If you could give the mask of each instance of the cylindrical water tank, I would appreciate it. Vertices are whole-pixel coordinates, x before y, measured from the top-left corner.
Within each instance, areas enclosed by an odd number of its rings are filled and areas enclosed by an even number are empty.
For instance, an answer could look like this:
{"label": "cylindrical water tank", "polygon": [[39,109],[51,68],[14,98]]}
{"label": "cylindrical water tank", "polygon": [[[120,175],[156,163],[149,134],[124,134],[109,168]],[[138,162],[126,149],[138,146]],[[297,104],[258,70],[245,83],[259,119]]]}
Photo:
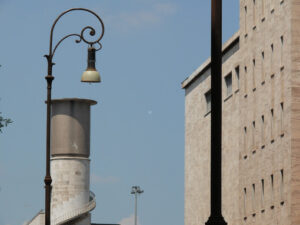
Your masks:
{"label": "cylindrical water tank", "polygon": [[73,98],[71,99],[60,99],[52,100],[52,107],[51,130],[51,156],[71,156],[69,155],[78,156],[89,157],[90,153],[90,106],[96,104],[96,101],[91,100],[87,99],[81,99]]}

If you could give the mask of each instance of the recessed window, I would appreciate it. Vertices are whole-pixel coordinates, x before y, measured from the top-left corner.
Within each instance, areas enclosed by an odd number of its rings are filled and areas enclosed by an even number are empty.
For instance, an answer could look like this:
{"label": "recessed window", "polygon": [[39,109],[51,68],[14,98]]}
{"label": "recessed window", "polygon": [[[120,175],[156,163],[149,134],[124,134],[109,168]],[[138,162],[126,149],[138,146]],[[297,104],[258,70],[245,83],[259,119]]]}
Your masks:
{"label": "recessed window", "polygon": [[253,121],[252,124],[252,147],[254,150],[255,146],[255,136],[256,130],[255,125],[255,121]]}
{"label": "recessed window", "polygon": [[244,7],[244,13],[245,11],[244,16],[244,23],[245,33],[245,37],[247,37],[247,6]]}
{"label": "recessed window", "polygon": [[280,52],[281,50],[280,59],[281,68],[283,68],[283,60],[284,56],[283,58],[283,52],[284,38],[282,35],[280,38],[281,47]]}
{"label": "recessed window", "polygon": [[226,95],[229,96],[232,94],[232,73],[230,73],[225,77],[226,89]]}
{"label": "recessed window", "polygon": [[274,142],[274,110],[272,109],[270,110],[271,118],[271,122],[270,120],[271,124],[271,142]]}
{"label": "recessed window", "polygon": [[206,111],[208,114],[211,110],[211,90],[209,90],[209,91],[205,93],[206,107]]}
{"label": "recessed window", "polygon": [[271,48],[272,54],[274,51],[274,46],[275,45],[271,44]]}
{"label": "recessed window", "polygon": [[254,58],[252,61],[252,76],[253,82],[252,80],[253,84],[252,83],[253,87],[252,86],[254,92],[256,90],[255,77],[255,68],[256,62]]}
{"label": "recessed window", "polygon": [[257,1],[253,0],[253,29],[257,28],[256,27],[256,2]]}
{"label": "recessed window", "polygon": [[274,1],[272,1],[274,0],[270,1],[270,10],[271,14],[273,14],[275,10],[274,5]]}
{"label": "recessed window", "polygon": [[280,190],[281,204],[283,204],[284,200],[284,171],[282,168],[280,171],[281,179],[280,186]]}
{"label": "recessed window", "polygon": [[261,0],[261,21],[263,22],[265,19],[265,0]]}
{"label": "recessed window", "polygon": [[244,150],[246,153],[247,149],[247,127],[244,127]]}
{"label": "recessed window", "polygon": [[255,184],[252,184],[252,208],[254,214],[255,211]]}
{"label": "recessed window", "polygon": [[280,124],[281,136],[283,136],[284,130],[284,104],[282,101],[280,104],[281,113],[280,118]]}
{"label": "recessed window", "polygon": [[244,87],[245,97],[247,97],[247,66],[245,66],[244,69]]}
{"label": "recessed window", "polygon": [[261,118],[261,147],[264,148],[265,136],[265,122],[264,115],[262,115]]}
{"label": "recessed window", "polygon": [[239,69],[240,70],[238,65],[235,69],[235,73],[237,82],[237,89],[241,88],[240,87],[240,73]]}
{"label": "recessed window", "polygon": [[273,68],[274,59],[273,61],[274,57],[274,50],[275,52],[273,42],[270,46],[271,50],[270,62],[271,68],[271,75],[275,74],[274,73],[273,69],[274,67]]}
{"label": "recessed window", "polygon": [[263,50],[261,53],[261,63],[262,61],[261,66],[261,84],[263,85],[265,82],[265,73],[264,62],[265,54]]}
{"label": "recessed window", "polygon": [[270,175],[271,181],[271,203],[272,201],[271,209],[273,207],[274,208],[273,204],[274,198],[274,175],[272,174]]}
{"label": "recessed window", "polygon": [[262,179],[261,182],[261,207],[263,210],[264,206],[264,194],[265,190],[264,179]]}
{"label": "recessed window", "polygon": [[244,196],[244,216],[246,216],[247,215],[247,211],[246,207],[247,203],[247,190],[248,189],[244,188],[244,194],[243,192]]}

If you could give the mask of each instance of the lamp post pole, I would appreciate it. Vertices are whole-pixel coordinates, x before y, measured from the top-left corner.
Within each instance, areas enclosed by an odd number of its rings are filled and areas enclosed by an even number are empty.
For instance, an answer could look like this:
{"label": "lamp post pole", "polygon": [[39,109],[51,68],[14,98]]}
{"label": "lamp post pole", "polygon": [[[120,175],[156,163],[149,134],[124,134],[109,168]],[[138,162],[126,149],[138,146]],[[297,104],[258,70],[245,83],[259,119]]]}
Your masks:
{"label": "lamp post pole", "polygon": [[134,225],[137,225],[137,198],[138,194],[140,194],[144,192],[145,191],[141,190],[139,186],[133,186],[132,189],[131,194],[134,194],[135,198],[135,210]]}
{"label": "lamp post pole", "polygon": [[[46,131],[46,174],[44,179],[45,187],[45,225],[50,225],[50,219],[51,197],[51,186],[52,180],[50,172],[50,145],[51,139],[50,135],[51,129],[51,120],[50,122],[51,114],[51,99],[52,81],[54,80],[54,76],[52,74],[52,68],[55,63],[53,63],[53,57],[58,46],[66,39],[73,36],[77,37],[76,44],[82,41],[89,45],[88,54],[88,65],[87,69],[83,74],[81,80],[83,82],[100,82],[100,76],[98,72],[95,68],[95,51],[99,50],[103,47],[100,42],[104,34],[104,26],[103,22],[99,16],[91,10],[83,8],[72,8],[60,14],[56,19],[52,25],[50,35],[49,54],[44,56],[47,58],[48,65],[47,70],[47,75],[45,78],[47,82],[47,102],[46,100],[47,108]],[[94,41],[88,41],[85,37],[85,31],[89,31],[89,35],[93,37],[96,33],[96,30],[92,26],[87,26],[82,29],[80,34],[71,34],[67,35],[61,39],[57,43],[53,49],[53,32],[56,24],[61,17],[72,11],[84,11],[89,13],[95,16],[99,21],[102,29],[100,34],[98,38]],[[96,44],[100,46],[96,50],[93,46]]]}
{"label": "lamp post pole", "polygon": [[211,215],[205,225],[227,225],[222,215],[222,0],[211,0]]}

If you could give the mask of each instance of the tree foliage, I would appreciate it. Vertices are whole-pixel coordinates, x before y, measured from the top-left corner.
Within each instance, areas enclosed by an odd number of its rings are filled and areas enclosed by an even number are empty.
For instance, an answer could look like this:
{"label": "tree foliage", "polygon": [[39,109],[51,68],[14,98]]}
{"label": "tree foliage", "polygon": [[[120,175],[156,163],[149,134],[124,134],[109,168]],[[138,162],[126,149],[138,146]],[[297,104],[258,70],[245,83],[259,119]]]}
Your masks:
{"label": "tree foliage", "polygon": [[1,114],[3,113],[0,112],[0,131],[2,134],[2,128],[7,126],[9,124],[13,122],[11,119],[7,118],[4,118]]}

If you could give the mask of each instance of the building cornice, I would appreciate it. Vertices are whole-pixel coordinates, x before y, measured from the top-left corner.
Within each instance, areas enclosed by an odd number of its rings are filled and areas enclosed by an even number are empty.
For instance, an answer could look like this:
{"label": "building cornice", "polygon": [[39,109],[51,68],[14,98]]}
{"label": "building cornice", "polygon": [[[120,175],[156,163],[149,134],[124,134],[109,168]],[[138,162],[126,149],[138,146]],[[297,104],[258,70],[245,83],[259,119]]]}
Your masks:
{"label": "building cornice", "polygon": [[[211,62],[211,58],[209,58],[200,66],[189,76],[181,83],[181,87],[184,89],[185,89],[189,86],[210,67]],[[227,51],[228,52],[239,42],[240,32],[238,31],[228,40],[226,41],[222,47],[222,57],[226,56]],[[226,61],[222,59],[222,62]]]}

